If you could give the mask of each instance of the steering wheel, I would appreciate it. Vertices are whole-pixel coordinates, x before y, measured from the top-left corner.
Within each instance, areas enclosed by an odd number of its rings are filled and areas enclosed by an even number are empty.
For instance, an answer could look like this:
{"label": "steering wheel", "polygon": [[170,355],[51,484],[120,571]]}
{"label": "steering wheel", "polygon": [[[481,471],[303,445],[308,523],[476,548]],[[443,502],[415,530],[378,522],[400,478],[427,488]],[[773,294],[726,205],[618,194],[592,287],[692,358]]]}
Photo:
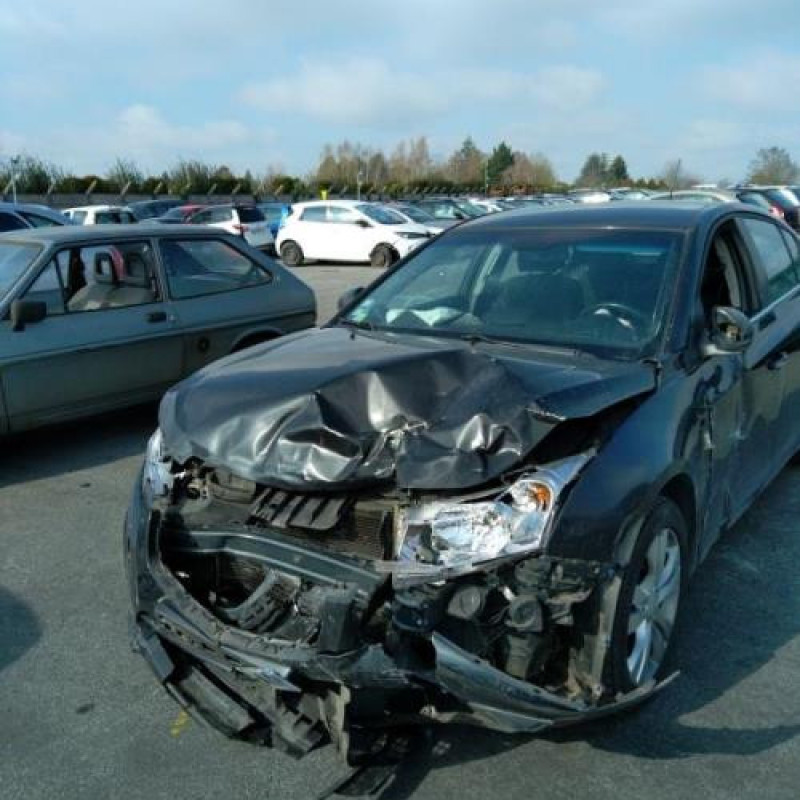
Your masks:
{"label": "steering wheel", "polygon": [[587,310],[581,314],[582,317],[591,316],[602,316],[612,319],[631,333],[648,330],[649,321],[645,314],[638,310],[625,304],[617,302],[602,302]]}

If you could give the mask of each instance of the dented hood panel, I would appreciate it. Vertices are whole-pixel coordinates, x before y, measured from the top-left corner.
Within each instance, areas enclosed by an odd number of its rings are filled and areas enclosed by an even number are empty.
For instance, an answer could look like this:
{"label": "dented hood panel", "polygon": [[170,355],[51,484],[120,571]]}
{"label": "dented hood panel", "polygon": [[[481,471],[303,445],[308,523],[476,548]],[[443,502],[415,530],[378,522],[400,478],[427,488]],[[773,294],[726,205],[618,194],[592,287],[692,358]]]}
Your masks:
{"label": "dented hood panel", "polygon": [[656,387],[653,369],[648,365],[544,353],[535,349],[488,346],[430,337],[360,332],[334,327],[303,332],[231,356],[207,367],[170,390],[161,404],[160,423],[168,451],[181,462],[193,456],[258,482],[307,491],[344,488],[392,480],[402,489],[465,489],[493,480],[526,456],[560,420],[588,416]]}

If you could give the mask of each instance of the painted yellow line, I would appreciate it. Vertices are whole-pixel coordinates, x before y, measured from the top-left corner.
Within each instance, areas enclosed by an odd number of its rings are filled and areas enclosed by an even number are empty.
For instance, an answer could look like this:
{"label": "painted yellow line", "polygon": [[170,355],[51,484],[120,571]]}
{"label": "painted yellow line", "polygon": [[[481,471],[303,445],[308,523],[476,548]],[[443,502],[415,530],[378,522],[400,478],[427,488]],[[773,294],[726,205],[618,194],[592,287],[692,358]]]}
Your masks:
{"label": "painted yellow line", "polygon": [[187,727],[191,719],[185,710],[181,710],[170,726],[170,732],[173,737],[177,737],[182,734]]}

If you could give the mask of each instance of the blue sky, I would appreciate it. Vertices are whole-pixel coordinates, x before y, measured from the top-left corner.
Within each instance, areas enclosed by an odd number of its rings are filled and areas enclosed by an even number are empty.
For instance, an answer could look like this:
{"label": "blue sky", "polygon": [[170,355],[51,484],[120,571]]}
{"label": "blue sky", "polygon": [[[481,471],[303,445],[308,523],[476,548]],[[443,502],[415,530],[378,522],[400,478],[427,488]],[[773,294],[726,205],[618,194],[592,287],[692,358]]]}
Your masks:
{"label": "blue sky", "polygon": [[390,151],[399,140],[426,134],[434,156],[446,156],[469,134],[486,150],[504,138],[514,149],[547,154],[562,179],[573,180],[589,151],[622,153],[633,175],[656,175],[668,161],[681,157],[686,168],[708,180],[742,178],[757,148],[778,144],[800,161],[800,2],[793,0],[436,0],[247,2],[235,0],[214,3],[141,0],[128,4],[77,0],[0,0],[0,39],[3,43],[3,75],[0,85],[0,158],[21,152],[43,156],[79,173],[105,171],[117,156],[135,159],[144,170],[160,170],[182,156],[259,172],[278,166],[296,175],[313,169],[324,144],[348,139]]}

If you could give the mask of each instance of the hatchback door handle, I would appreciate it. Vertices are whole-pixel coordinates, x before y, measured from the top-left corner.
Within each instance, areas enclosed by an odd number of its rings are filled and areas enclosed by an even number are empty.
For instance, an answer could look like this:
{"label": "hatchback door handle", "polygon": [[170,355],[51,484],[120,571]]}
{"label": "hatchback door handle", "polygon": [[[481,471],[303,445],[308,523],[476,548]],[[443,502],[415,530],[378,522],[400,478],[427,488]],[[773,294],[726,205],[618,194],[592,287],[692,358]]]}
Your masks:
{"label": "hatchback door handle", "polygon": [[147,322],[152,323],[167,322],[167,315],[165,311],[152,311],[147,314]]}
{"label": "hatchback door handle", "polygon": [[786,366],[789,360],[789,356],[786,352],[782,352],[777,354],[770,359],[767,364],[768,369],[775,371],[779,370]]}

